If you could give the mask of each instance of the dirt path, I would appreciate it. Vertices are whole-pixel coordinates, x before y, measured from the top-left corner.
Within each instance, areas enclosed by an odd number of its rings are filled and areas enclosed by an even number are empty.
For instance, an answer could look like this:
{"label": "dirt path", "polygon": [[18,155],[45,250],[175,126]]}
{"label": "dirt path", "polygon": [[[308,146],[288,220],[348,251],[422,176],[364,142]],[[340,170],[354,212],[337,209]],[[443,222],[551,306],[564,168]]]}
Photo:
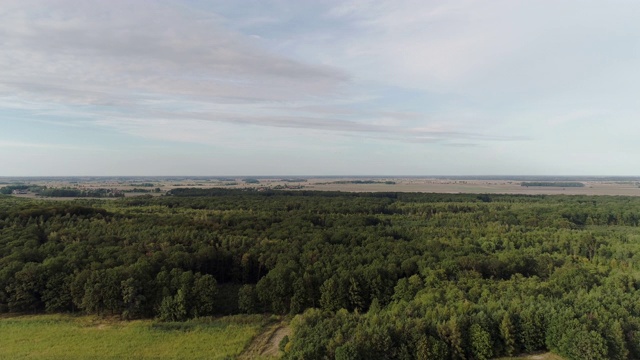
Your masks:
{"label": "dirt path", "polygon": [[286,325],[288,324],[281,322],[283,323],[277,323],[267,326],[262,333],[255,337],[246,349],[239,355],[238,360],[253,359],[264,357],[265,358],[276,358],[279,354],[279,345],[283,338],[291,333],[291,329]]}

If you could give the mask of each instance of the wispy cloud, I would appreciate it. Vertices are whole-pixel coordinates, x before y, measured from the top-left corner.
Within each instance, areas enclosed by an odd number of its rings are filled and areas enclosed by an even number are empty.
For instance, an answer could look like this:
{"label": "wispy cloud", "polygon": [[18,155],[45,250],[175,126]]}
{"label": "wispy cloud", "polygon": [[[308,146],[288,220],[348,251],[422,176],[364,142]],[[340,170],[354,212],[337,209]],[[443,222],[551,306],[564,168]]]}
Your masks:
{"label": "wispy cloud", "polygon": [[[134,92],[199,96],[211,101],[220,98],[263,100],[289,99],[294,96],[310,96],[323,94],[348,80],[343,72],[325,66],[302,63],[265,51],[247,37],[224,29],[214,14],[203,16],[169,8],[154,2],[99,2],[57,1],[55,11],[44,13],[38,10],[40,6],[46,6],[47,2],[29,2],[22,8],[0,14],[0,35],[6,40],[0,61],[11,69],[1,72],[0,79],[4,86],[30,93],[41,93],[63,97],[83,103],[94,103],[93,98],[116,102],[121,100],[120,96]],[[269,88],[257,86],[268,82]]]}
{"label": "wispy cloud", "polygon": [[[459,139],[483,141],[520,138],[487,134],[480,131],[456,131],[456,123],[441,131],[424,130],[416,126],[431,122],[422,114],[376,108],[377,97],[354,91],[352,71],[318,61],[303,61],[286,50],[271,46],[270,42],[229,28],[229,20],[214,12],[194,12],[185,7],[150,1],[130,2],[85,2],[61,0],[52,5],[45,1],[9,2],[4,11],[0,11],[0,37],[5,38],[0,55],[0,98],[18,97],[22,108],[32,106],[34,111],[66,109],[70,116],[84,117],[100,125],[122,130],[128,120],[133,128],[142,121],[147,125],[195,120],[229,124],[342,132],[364,137],[385,133],[384,137],[394,141],[423,141]],[[279,23],[278,16],[238,20],[238,28],[267,26]],[[351,19],[372,26],[379,22],[399,20]],[[334,9],[331,16],[354,16],[347,10],[341,12]],[[160,138],[193,139],[198,135],[180,137],[168,135]]]}

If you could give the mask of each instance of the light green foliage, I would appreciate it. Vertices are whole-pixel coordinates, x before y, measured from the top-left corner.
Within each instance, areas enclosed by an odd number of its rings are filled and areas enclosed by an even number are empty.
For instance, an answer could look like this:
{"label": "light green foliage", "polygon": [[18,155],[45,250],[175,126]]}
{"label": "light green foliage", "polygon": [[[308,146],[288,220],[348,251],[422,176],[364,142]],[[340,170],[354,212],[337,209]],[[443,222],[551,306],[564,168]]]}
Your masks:
{"label": "light green foliage", "polygon": [[604,360],[609,359],[607,356],[607,349],[604,338],[600,334],[593,330],[589,331],[585,329],[581,329],[574,332],[569,333],[571,337],[570,343],[567,344],[566,353],[567,356],[572,359],[597,360]]}
{"label": "light green foliage", "polygon": [[470,328],[470,335],[471,349],[475,359],[482,360],[486,360],[492,357],[493,353],[493,345],[491,339],[490,334],[485,330],[478,324],[473,324]]}
{"label": "light green foliage", "polygon": [[512,318],[512,314],[506,313],[503,317],[501,321],[499,331],[500,331],[500,335],[504,343],[504,354],[508,356],[512,356],[516,354],[519,350],[517,346],[517,332],[514,324]]}

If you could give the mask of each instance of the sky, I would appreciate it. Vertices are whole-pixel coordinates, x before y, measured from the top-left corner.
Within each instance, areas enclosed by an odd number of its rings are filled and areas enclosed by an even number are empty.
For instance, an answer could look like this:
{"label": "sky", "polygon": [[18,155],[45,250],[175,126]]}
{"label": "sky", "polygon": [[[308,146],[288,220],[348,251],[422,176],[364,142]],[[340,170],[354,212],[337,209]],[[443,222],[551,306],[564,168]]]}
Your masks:
{"label": "sky", "polygon": [[415,0],[374,1],[206,0],[0,0],[0,176],[325,175],[640,175],[640,1],[548,0]]}

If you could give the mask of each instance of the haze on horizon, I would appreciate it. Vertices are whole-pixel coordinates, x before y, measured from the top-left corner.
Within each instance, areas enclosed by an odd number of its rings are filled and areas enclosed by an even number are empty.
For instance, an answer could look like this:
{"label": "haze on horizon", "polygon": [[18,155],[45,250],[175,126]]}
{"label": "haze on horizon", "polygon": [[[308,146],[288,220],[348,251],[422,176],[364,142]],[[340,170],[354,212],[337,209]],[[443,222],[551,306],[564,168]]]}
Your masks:
{"label": "haze on horizon", "polygon": [[640,103],[637,99],[640,89],[640,2],[630,1],[423,1],[201,1],[3,0],[0,13],[0,176],[131,175],[267,175],[290,174],[339,175],[490,175],[513,174],[540,175],[640,175]]}

